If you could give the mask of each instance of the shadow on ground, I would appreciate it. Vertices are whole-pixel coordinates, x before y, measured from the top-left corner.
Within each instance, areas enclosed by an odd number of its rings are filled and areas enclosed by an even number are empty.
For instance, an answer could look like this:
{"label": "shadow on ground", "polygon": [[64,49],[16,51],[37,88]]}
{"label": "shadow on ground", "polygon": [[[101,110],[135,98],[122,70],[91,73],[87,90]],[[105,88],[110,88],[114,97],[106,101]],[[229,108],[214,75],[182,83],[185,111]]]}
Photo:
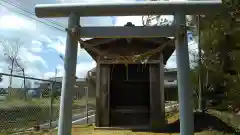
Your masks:
{"label": "shadow on ground", "polygon": [[[200,132],[208,130],[213,130],[226,133],[235,133],[236,131],[235,129],[229,126],[221,120],[215,116],[214,116],[210,114],[205,113],[200,113],[196,112],[198,113],[194,113],[194,121],[195,119],[194,126],[194,132]],[[147,132],[149,131],[157,133],[180,133],[180,121],[178,120],[172,123],[167,125],[167,126],[164,130],[160,130],[156,131],[150,130],[132,129],[133,132]]]}

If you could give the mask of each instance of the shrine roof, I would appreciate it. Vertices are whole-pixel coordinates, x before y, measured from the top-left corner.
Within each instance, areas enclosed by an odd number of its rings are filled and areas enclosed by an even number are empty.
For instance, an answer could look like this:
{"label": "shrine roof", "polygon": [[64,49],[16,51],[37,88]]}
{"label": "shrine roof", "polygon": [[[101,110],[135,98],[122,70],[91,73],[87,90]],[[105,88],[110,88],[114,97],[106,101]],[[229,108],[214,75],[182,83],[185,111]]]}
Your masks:
{"label": "shrine roof", "polygon": [[[136,50],[137,47],[139,49],[139,53],[143,53],[150,50],[154,49],[166,43],[169,43],[162,50],[164,58],[164,63],[165,65],[167,61],[174,51],[175,49],[174,40],[170,38],[162,37],[158,37],[160,38],[95,38],[88,40],[84,41],[85,43],[90,44],[97,49],[106,51],[111,53],[118,54],[122,54],[121,56],[127,55],[128,52],[132,52]],[[91,57],[96,61],[98,54],[91,50],[87,48],[84,49],[91,55]]]}

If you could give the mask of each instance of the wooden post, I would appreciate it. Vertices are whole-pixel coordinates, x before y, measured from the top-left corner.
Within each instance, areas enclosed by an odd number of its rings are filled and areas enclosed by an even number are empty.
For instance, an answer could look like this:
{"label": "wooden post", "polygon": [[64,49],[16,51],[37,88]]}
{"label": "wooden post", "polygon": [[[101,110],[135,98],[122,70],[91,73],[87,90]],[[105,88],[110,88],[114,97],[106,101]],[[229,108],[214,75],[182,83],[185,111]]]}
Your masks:
{"label": "wooden post", "polygon": [[100,127],[101,110],[100,101],[100,76],[101,78],[100,73],[100,56],[98,56],[97,60],[96,75],[96,126],[99,127]]}
{"label": "wooden post", "polygon": [[109,73],[110,69],[110,65],[108,64],[106,65],[101,65],[100,68],[100,77],[101,75],[100,84],[100,92],[101,108],[101,119],[100,117],[101,124],[99,125],[106,127],[110,126],[109,125],[109,101],[108,103],[109,97],[108,99],[109,95],[109,84],[110,86],[109,81],[110,75]]}
{"label": "wooden post", "polygon": [[160,72],[159,76],[160,78],[159,82],[160,80],[159,84],[160,82],[160,96],[161,108],[162,118],[164,118],[164,123],[165,121],[165,96],[164,92],[165,94],[164,89],[164,58],[163,53],[160,53],[160,58],[159,56],[160,61],[159,66],[160,66],[159,70]]}
{"label": "wooden post", "polygon": [[97,62],[97,73],[96,90],[96,126],[101,127],[105,127],[109,126],[110,121],[109,116],[110,118],[109,111],[109,98],[110,74],[110,66],[109,64],[105,65],[100,64],[100,57],[98,57]]}
{"label": "wooden post", "polygon": [[163,57],[161,53],[160,57],[160,61],[162,61],[158,64],[150,64],[149,68],[150,86],[150,124],[152,128],[156,129],[160,129],[164,127],[165,123],[165,116],[164,91],[164,74]]}

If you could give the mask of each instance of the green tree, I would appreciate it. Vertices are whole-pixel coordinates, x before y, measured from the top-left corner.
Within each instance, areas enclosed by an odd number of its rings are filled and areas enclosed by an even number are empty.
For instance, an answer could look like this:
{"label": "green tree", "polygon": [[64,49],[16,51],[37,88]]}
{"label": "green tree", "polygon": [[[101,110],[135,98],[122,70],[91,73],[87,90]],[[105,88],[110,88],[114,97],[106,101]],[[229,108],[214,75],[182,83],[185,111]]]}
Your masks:
{"label": "green tree", "polygon": [[[202,55],[201,59],[202,63],[204,79],[204,96],[209,100],[215,99],[219,104],[221,100],[222,101],[226,101],[230,106],[235,106],[232,108],[239,108],[234,104],[237,103],[240,96],[239,91],[240,86],[239,79],[239,67],[238,60],[240,60],[239,44],[240,39],[238,38],[239,32],[239,23],[238,19],[240,15],[239,12],[239,1],[231,0],[224,0],[223,3],[225,8],[222,12],[215,15],[211,15],[201,16],[201,20],[200,24],[201,28],[201,32],[200,36],[201,40]],[[194,15],[191,20],[193,25],[196,21]]]}
{"label": "green tree", "polygon": [[[194,38],[197,42],[199,37],[201,42],[200,41],[199,47],[201,48],[200,63],[202,64],[198,64],[198,54],[194,54],[197,58],[190,62],[197,66],[192,68],[191,74],[192,88],[195,92],[196,97],[198,97],[198,90],[199,81],[198,77],[200,73],[203,81],[203,88],[204,98],[208,100],[215,100],[218,104],[222,104],[226,103],[234,109],[240,108],[239,104],[236,104],[240,102],[240,63],[239,65],[240,57],[240,37],[239,39],[240,31],[240,0],[222,0],[223,4],[225,8],[220,12],[216,14],[212,15],[200,15],[198,20],[198,16],[187,16],[187,23],[189,27],[189,30],[193,32]],[[161,23],[152,24],[150,20],[158,20],[154,22],[161,22],[161,16],[146,16],[144,21],[143,21],[145,25],[160,25]],[[200,35],[194,27],[192,30],[192,26],[196,26],[200,19]]]}

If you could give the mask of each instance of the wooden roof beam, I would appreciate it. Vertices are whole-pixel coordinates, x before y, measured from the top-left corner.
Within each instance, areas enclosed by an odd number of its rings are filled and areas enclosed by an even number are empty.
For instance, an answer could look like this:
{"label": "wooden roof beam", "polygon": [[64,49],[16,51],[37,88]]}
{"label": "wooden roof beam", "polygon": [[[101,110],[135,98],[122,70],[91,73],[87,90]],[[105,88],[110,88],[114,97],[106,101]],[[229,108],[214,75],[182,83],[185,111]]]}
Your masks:
{"label": "wooden roof beam", "polygon": [[[80,41],[81,44],[85,44],[85,45],[94,47],[97,46],[107,44],[113,41],[115,41],[119,38],[98,38],[97,40],[93,39],[82,41],[84,40]],[[160,45],[166,43],[164,42],[168,42],[167,41],[154,38],[141,38],[141,40],[149,42]],[[84,45],[81,45],[82,48],[87,48],[85,47],[84,46]],[[174,43],[171,45],[175,45]]]}
{"label": "wooden roof beam", "polygon": [[[116,60],[100,60],[99,64],[142,64],[142,62],[140,61],[130,61]],[[143,63],[145,64],[158,64],[162,61],[158,60],[147,60],[147,61]]]}
{"label": "wooden roof beam", "polygon": [[[90,41],[89,45],[94,46],[96,46],[106,44],[113,41],[118,40],[115,38],[105,38],[97,42],[91,43],[91,41],[89,40],[93,40],[92,39],[88,40]],[[83,42],[85,42],[85,43],[89,41],[87,40]],[[83,48],[84,48],[84,47],[83,46]]]}

